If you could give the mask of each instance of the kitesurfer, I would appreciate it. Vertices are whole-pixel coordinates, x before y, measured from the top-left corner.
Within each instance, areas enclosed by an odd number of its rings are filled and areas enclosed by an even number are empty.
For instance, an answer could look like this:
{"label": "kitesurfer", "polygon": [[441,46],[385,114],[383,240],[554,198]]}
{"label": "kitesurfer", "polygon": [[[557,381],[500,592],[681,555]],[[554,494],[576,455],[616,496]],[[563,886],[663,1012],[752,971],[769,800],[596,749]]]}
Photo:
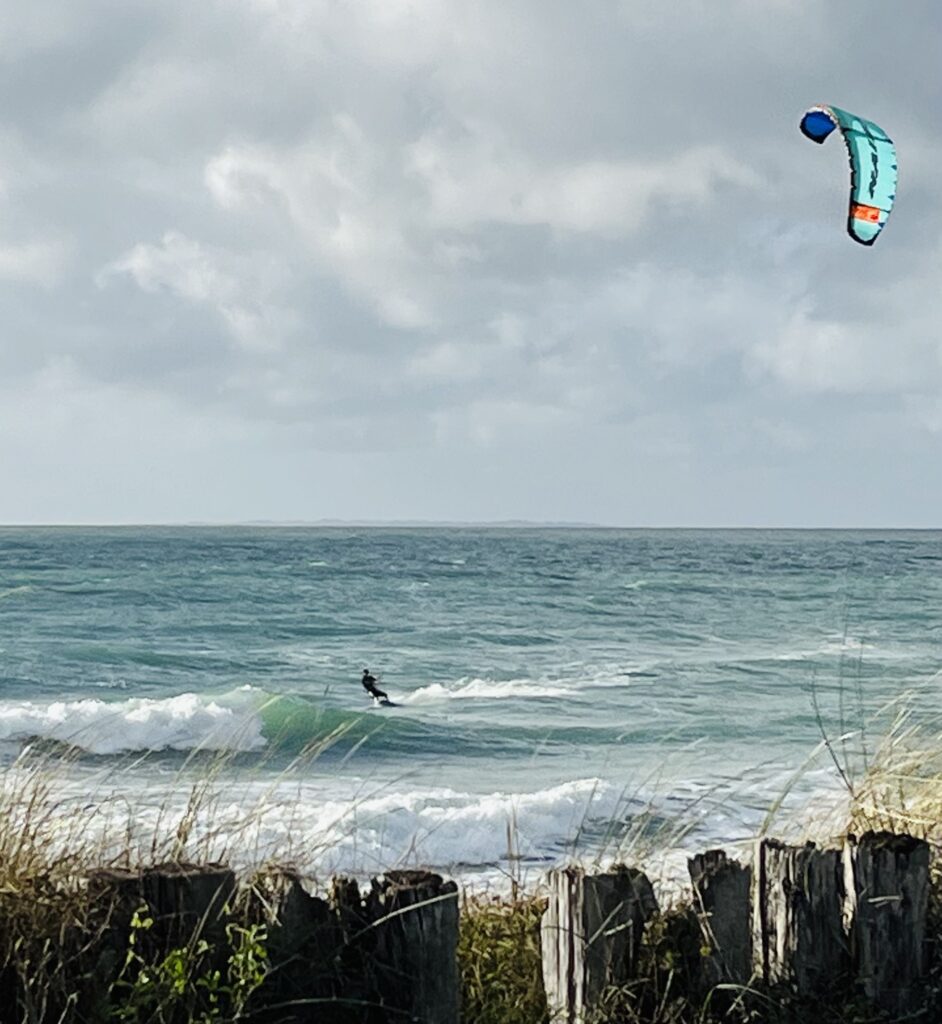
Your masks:
{"label": "kitesurfer", "polygon": [[366,691],[373,697],[379,699],[388,699],[388,695],[377,687],[375,677],[370,673],[368,669],[364,668],[361,682]]}

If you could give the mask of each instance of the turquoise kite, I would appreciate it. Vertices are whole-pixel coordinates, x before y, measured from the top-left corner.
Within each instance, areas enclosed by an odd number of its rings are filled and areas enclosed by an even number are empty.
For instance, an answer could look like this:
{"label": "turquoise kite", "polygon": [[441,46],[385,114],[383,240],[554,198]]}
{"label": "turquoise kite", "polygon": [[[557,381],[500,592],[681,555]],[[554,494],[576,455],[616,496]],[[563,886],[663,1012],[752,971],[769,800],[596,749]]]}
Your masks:
{"label": "turquoise kite", "polygon": [[886,222],[895,199],[898,172],[896,151],[892,141],[878,125],[834,106],[816,106],[809,109],[802,118],[800,128],[803,134],[814,142],[823,143],[835,128],[840,128],[850,157],[851,177],[850,204],[848,219],[848,231],[852,238],[864,245],[872,245]]}

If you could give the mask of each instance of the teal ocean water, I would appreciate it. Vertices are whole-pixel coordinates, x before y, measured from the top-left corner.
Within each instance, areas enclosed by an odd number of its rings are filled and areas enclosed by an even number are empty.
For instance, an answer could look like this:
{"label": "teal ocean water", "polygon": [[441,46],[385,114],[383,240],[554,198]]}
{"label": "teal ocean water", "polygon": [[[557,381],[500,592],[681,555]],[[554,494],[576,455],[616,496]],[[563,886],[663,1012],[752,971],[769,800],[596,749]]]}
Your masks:
{"label": "teal ocean water", "polygon": [[[179,796],[180,784],[217,750],[234,755],[217,779],[214,830],[252,799],[262,808],[253,847],[288,850],[312,869],[369,871],[404,863],[423,863],[471,874],[506,870],[510,861],[541,867],[575,851],[587,855],[619,842],[648,810],[661,822],[697,817],[691,844],[745,837],[822,739],[819,718],[832,736],[859,730],[904,691],[928,715],[936,709],[942,620],[942,534],[926,532],[228,528],[0,528],[0,762],[16,774],[36,751],[69,751],[62,770],[63,796],[85,811],[119,806],[143,828]],[[796,808],[837,792],[836,773],[820,757],[803,771],[789,798]],[[358,681],[368,665],[399,707],[374,710]],[[295,761],[304,749],[328,737],[317,757]]]}

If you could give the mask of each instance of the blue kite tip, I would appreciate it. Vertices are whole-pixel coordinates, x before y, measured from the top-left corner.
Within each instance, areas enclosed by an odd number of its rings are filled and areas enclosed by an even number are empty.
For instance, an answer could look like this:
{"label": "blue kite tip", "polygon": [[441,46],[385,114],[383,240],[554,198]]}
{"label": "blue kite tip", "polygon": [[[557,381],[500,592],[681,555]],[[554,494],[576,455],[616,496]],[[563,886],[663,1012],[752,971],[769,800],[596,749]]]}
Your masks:
{"label": "blue kite tip", "polygon": [[803,115],[799,127],[803,134],[812,141],[822,143],[834,130],[836,126],[834,119],[824,110],[812,108]]}

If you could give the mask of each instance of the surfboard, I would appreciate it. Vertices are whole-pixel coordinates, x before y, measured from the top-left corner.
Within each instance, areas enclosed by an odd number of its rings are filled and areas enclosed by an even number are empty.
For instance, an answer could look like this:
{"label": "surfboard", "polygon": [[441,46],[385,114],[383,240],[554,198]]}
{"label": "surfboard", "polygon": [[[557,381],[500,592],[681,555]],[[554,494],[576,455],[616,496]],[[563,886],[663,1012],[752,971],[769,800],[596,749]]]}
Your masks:
{"label": "surfboard", "polygon": [[373,707],[398,707],[401,706],[387,699],[381,699],[373,698]]}

